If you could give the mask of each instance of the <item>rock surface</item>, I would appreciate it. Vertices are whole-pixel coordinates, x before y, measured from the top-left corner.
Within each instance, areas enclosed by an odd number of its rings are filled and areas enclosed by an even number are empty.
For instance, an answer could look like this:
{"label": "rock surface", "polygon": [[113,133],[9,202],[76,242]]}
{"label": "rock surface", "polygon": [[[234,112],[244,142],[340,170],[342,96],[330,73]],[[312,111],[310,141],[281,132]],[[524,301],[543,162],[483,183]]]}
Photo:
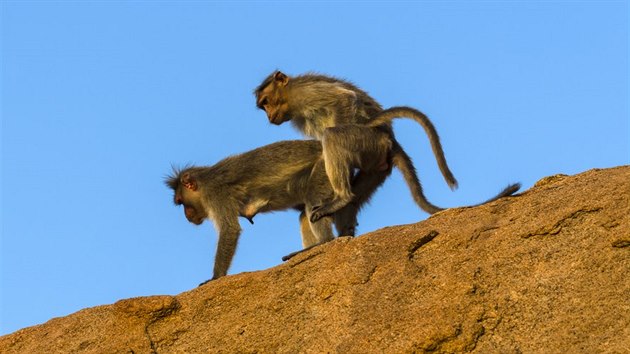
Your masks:
{"label": "rock surface", "polygon": [[416,224],[390,227],[353,239],[342,238],[312,249],[272,269],[226,277],[177,296],[154,296],[121,300],[114,304],[90,308],[0,337],[0,353],[141,353],[204,352],[241,353],[396,353],[421,352],[526,353],[630,353],[630,166],[602,170],[593,170],[574,176],[557,175],[545,178],[523,194],[478,207],[449,209]]}

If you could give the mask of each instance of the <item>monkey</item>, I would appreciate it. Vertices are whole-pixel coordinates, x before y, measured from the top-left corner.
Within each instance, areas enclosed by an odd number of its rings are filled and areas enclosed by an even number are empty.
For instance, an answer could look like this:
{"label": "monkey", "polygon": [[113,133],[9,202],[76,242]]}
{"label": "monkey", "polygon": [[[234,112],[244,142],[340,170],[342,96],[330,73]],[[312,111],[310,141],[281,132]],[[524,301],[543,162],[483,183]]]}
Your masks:
{"label": "monkey", "polygon": [[339,233],[356,226],[356,214],[343,213],[344,219],[327,216],[312,222],[310,216],[312,206],[333,198],[334,194],[324,169],[321,142],[314,140],[298,140],[273,143],[244,153],[228,157],[211,166],[199,167],[192,166],[173,170],[172,174],[166,177],[165,184],[174,191],[173,202],[177,205],[183,205],[185,218],[194,225],[200,225],[207,219],[212,220],[219,235],[212,278],[208,281],[225,276],[233,258],[241,231],[237,217],[243,217],[253,224],[254,215],[264,212],[284,210],[293,208],[301,211],[299,220],[303,247],[306,249],[333,239],[332,225],[333,221]]}
{"label": "monkey", "polygon": [[[411,159],[396,140],[391,125],[393,118],[410,117],[421,125],[428,136],[440,171],[451,189],[457,189],[458,183],[447,164],[437,131],[427,116],[418,110],[407,106],[393,107],[386,110],[366,92],[349,82],[325,75],[309,74],[292,77],[275,70],[254,91],[257,107],[266,112],[269,122],[277,126],[291,120],[294,127],[305,135],[322,141],[325,170],[334,191],[334,198],[328,202],[314,207],[311,213],[311,222],[345,208],[344,213],[352,214],[366,201],[391,173],[393,164],[399,168],[412,192],[414,200],[418,206],[430,215],[444,209],[430,203],[426,198]],[[497,195],[482,204],[513,194],[521,187],[519,183],[509,185]],[[389,144],[375,144],[371,142],[387,140]]]}
{"label": "monkey", "polygon": [[[194,225],[200,225],[207,219],[212,220],[219,235],[212,278],[201,285],[226,275],[234,255],[241,231],[237,217],[243,217],[253,224],[253,218],[259,213],[291,209],[300,211],[299,219],[303,250],[284,256],[284,261],[298,253],[334,239],[332,228],[333,222],[339,236],[354,236],[358,213],[362,206],[369,201],[371,194],[364,191],[356,192],[354,184],[351,189],[358,197],[349,205],[341,208],[334,213],[315,219],[311,215],[314,206],[330,201],[336,196],[326,172],[321,141],[313,140],[294,140],[274,143],[243,153],[228,157],[211,166],[200,167],[192,166],[173,170],[172,174],[166,177],[165,184],[174,191],[173,201],[175,205],[183,205],[185,218]],[[363,165],[369,178],[370,171],[375,169],[380,172],[375,166],[383,159],[400,168],[413,195],[423,195],[413,189],[420,183],[414,179],[415,171],[407,169],[409,164],[401,149],[389,149],[392,140],[382,135],[380,140],[375,140],[366,145],[367,152],[375,154],[388,150],[391,156],[374,159],[372,165]],[[385,121],[392,118],[387,110],[377,119]]]}

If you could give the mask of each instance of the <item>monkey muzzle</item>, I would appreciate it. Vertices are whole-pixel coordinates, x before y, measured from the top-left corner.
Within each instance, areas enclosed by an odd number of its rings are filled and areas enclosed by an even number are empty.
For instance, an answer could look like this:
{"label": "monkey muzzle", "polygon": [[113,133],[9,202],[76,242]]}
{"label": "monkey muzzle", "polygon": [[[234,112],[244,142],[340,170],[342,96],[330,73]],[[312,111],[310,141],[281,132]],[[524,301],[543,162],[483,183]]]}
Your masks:
{"label": "monkey muzzle", "polygon": [[288,108],[288,104],[285,102],[281,102],[274,106],[270,105],[266,106],[264,109],[267,114],[269,122],[275,125],[279,125],[291,119]]}
{"label": "monkey muzzle", "polygon": [[204,222],[204,217],[197,216],[197,215],[194,208],[190,206],[186,205],[184,205],[184,214],[188,221],[196,225],[200,225]]}
{"label": "monkey muzzle", "polygon": [[280,115],[276,113],[277,114],[270,114],[268,115],[268,119],[271,124],[277,125],[281,125],[284,121]]}

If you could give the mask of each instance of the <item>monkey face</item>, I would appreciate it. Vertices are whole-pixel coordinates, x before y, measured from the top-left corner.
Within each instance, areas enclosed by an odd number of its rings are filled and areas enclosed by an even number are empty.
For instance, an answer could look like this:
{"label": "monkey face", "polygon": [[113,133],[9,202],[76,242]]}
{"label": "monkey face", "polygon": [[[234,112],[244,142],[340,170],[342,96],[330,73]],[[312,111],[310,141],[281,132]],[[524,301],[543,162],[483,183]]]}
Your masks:
{"label": "monkey face", "polygon": [[291,118],[288,114],[288,105],[285,101],[285,103],[279,103],[274,106],[270,105],[265,110],[267,114],[270,123],[275,125],[279,125],[291,119]]}
{"label": "monkey face", "polygon": [[176,206],[183,205],[186,219],[190,222],[196,225],[200,225],[207,217],[199,189],[197,177],[193,172],[187,170],[179,171],[174,169],[174,174],[166,179],[165,184],[174,191],[173,201]]}
{"label": "monkey face", "polygon": [[174,203],[177,205],[183,205],[184,209],[184,213],[187,220],[192,223],[196,225],[201,225],[206,217],[205,213],[203,211],[204,209],[201,204],[199,196],[199,192],[191,190],[184,185],[180,185],[175,194],[174,199]]}
{"label": "monkey face", "polygon": [[257,107],[265,111],[268,117],[269,122],[276,125],[279,125],[291,119],[289,112],[289,106],[287,98],[287,90],[286,86],[289,80],[287,76],[278,72],[273,75],[273,80],[264,87],[258,89],[256,93],[257,97]]}
{"label": "monkey face", "polygon": [[273,124],[279,125],[291,119],[288,114],[289,108],[287,101],[283,99],[281,95],[278,95],[280,89],[274,90],[273,84],[266,87],[260,94],[257,106],[266,112],[269,122]]}
{"label": "monkey face", "polygon": [[183,205],[184,209],[184,213],[187,220],[192,223],[196,225],[201,225],[207,216],[201,212],[204,209],[199,204],[197,200],[195,200],[194,196],[191,196],[192,193],[189,192],[184,188],[175,194],[175,205]]}

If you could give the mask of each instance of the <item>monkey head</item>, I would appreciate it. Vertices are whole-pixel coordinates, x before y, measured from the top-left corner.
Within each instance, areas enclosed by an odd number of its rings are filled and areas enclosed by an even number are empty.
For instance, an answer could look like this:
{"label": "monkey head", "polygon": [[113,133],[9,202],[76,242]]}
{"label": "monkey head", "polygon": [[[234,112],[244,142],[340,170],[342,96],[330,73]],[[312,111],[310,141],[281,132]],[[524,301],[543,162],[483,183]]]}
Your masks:
{"label": "monkey head", "polygon": [[256,104],[258,108],[264,110],[268,117],[270,123],[277,125],[279,125],[291,119],[289,112],[288,93],[287,85],[289,84],[290,78],[280,71],[275,71],[264,80],[261,85],[256,88],[254,92],[256,99]]}
{"label": "monkey head", "polygon": [[178,172],[176,171],[173,176],[168,177],[166,183],[174,192],[174,205],[183,205],[184,209],[184,214],[188,221],[196,225],[201,225],[206,218],[205,208],[203,207],[201,195],[197,179],[191,172],[183,171]]}

